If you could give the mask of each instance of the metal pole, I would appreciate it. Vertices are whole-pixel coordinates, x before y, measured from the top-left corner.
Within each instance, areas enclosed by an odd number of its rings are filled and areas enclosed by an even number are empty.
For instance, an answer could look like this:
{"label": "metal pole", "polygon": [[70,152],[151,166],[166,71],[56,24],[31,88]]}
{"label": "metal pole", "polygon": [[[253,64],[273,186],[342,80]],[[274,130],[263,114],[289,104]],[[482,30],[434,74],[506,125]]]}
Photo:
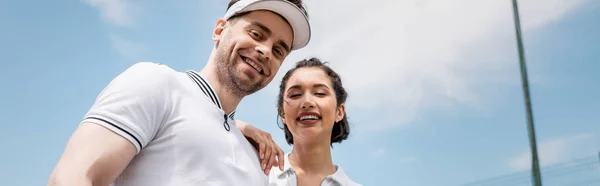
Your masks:
{"label": "metal pole", "polygon": [[524,52],[521,33],[519,13],[518,10],[517,0],[512,0],[514,21],[516,33],[516,37],[518,48],[520,62],[520,66],[522,83],[524,94],[524,100],[526,108],[528,129],[529,135],[529,141],[531,150],[532,158],[532,164],[533,186],[542,186],[541,175],[539,165],[537,149],[536,138],[534,129],[534,125],[533,116],[530,97],[527,72]]}

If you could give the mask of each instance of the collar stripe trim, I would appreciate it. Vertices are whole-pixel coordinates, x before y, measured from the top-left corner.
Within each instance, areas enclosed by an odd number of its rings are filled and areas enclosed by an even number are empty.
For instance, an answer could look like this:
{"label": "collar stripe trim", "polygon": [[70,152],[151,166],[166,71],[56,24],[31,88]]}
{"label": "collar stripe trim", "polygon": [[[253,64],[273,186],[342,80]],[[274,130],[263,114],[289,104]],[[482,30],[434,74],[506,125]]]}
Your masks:
{"label": "collar stripe trim", "polygon": [[187,73],[190,78],[195,81],[205,95],[210,98],[215,105],[220,109],[222,109],[222,108],[215,93],[214,92],[205,80],[195,72],[191,71],[188,71]]}

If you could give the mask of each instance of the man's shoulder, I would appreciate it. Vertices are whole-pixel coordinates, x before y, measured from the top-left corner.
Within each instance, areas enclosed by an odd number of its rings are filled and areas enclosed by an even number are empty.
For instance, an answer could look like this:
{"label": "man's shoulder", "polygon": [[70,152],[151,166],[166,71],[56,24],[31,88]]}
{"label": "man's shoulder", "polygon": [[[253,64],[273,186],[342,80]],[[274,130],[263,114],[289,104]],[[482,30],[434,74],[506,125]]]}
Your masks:
{"label": "man's shoulder", "polygon": [[170,84],[174,80],[176,80],[176,77],[182,73],[177,71],[166,65],[154,62],[138,62],[130,66],[120,75],[128,78],[132,78],[133,81],[137,81],[137,83],[146,83],[155,85]]}
{"label": "man's shoulder", "polygon": [[126,72],[133,73],[139,73],[152,75],[165,76],[172,75],[178,73],[178,72],[166,65],[160,63],[152,62],[138,62],[130,66],[126,71]]}

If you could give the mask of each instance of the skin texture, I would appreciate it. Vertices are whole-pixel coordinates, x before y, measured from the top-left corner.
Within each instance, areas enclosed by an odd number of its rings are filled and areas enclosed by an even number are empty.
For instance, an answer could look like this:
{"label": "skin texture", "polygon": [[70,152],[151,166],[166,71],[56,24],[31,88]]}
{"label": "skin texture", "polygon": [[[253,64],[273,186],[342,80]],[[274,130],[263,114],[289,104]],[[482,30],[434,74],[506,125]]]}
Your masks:
{"label": "skin texture", "polygon": [[[283,45],[291,46],[293,34],[290,25],[278,15],[268,11],[255,11],[228,21],[223,19],[219,19],[213,31],[213,38],[215,45],[205,68],[200,72],[214,87],[222,101],[223,109],[226,113],[232,112],[237,106],[243,97],[262,89],[272,80],[289,51]],[[119,174],[123,171],[136,154],[136,149],[134,145],[124,138],[113,132],[101,126],[91,123],[83,123],[74,132],[68,142],[66,148],[51,175],[48,182],[50,186],[67,185],[107,185],[114,181]],[[271,167],[276,164],[283,164],[283,162],[274,162],[273,152],[281,151],[271,139],[259,134],[253,134],[248,138],[257,141],[255,147],[262,149],[261,154],[261,163],[265,163],[265,167]],[[259,73],[242,60],[240,56],[249,58],[262,67],[264,73]],[[265,28],[270,29],[270,34]],[[270,152],[265,156],[265,152]]]}
{"label": "skin texture", "polygon": [[99,125],[91,123],[83,123],[78,127],[69,140],[65,150],[56,167],[50,177],[48,185],[79,185],[83,186],[100,185],[108,185],[121,173],[132,159],[136,153],[136,147],[126,139],[111,131]]}
{"label": "skin texture", "polygon": [[[314,67],[300,68],[292,75],[288,81],[284,95],[284,102],[282,120],[287,126],[294,137],[294,141],[299,140],[305,144],[320,143],[329,145],[331,139],[331,135],[334,122],[338,121],[342,119],[344,106],[342,104],[338,109],[332,84],[327,75],[320,68]],[[302,112],[314,112],[322,117],[314,124],[303,124],[298,118]]]}
{"label": "skin texture", "polygon": [[[336,96],[330,79],[321,68],[314,67],[305,67],[297,70],[289,79],[285,88],[283,112],[281,117],[283,122],[289,129],[293,136],[294,142],[293,149],[289,156],[290,163],[297,175],[298,185],[320,185],[325,177],[334,173],[336,169],[332,162],[330,145],[332,130],[334,123],[342,119],[345,113],[345,108],[344,104],[337,105]],[[311,112],[320,115],[320,119],[312,122],[304,122],[299,119],[305,112]]]}
{"label": "skin texture", "polygon": [[[253,93],[263,88],[270,83],[279,69],[283,61],[289,52],[293,37],[291,28],[284,19],[269,11],[255,11],[245,15],[243,19],[235,19],[229,22],[221,21],[217,23],[217,28],[214,38],[217,42],[216,63],[217,76],[220,83],[235,96],[240,98]],[[262,73],[258,72],[248,64],[242,60],[243,57],[251,60],[262,69]],[[227,24],[233,24],[227,28]]]}
{"label": "skin texture", "polygon": [[268,133],[261,130],[243,121],[237,120],[236,124],[243,134],[258,151],[261,159],[261,167],[267,176],[268,175],[272,167],[277,166],[282,172],[284,168],[284,153],[280,147],[273,141],[272,136]]}

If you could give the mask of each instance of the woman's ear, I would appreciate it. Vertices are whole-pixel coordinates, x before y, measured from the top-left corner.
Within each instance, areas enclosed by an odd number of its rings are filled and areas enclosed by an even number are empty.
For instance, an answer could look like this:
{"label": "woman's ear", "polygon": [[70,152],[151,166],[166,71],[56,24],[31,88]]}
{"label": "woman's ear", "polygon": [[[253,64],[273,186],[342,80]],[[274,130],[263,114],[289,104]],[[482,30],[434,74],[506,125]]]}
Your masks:
{"label": "woman's ear", "polygon": [[212,39],[218,44],[221,39],[222,39],[222,35],[225,28],[225,26],[227,22],[225,19],[221,18],[219,20],[218,18],[215,28],[213,30]]}
{"label": "woman's ear", "polygon": [[279,109],[279,116],[281,120],[281,122],[285,125],[286,124],[285,121],[285,116],[282,110],[283,109]]}
{"label": "woman's ear", "polygon": [[345,114],[345,106],[344,104],[340,104],[342,105],[338,106],[336,113],[336,117],[335,121],[336,123],[340,121],[344,118]]}

